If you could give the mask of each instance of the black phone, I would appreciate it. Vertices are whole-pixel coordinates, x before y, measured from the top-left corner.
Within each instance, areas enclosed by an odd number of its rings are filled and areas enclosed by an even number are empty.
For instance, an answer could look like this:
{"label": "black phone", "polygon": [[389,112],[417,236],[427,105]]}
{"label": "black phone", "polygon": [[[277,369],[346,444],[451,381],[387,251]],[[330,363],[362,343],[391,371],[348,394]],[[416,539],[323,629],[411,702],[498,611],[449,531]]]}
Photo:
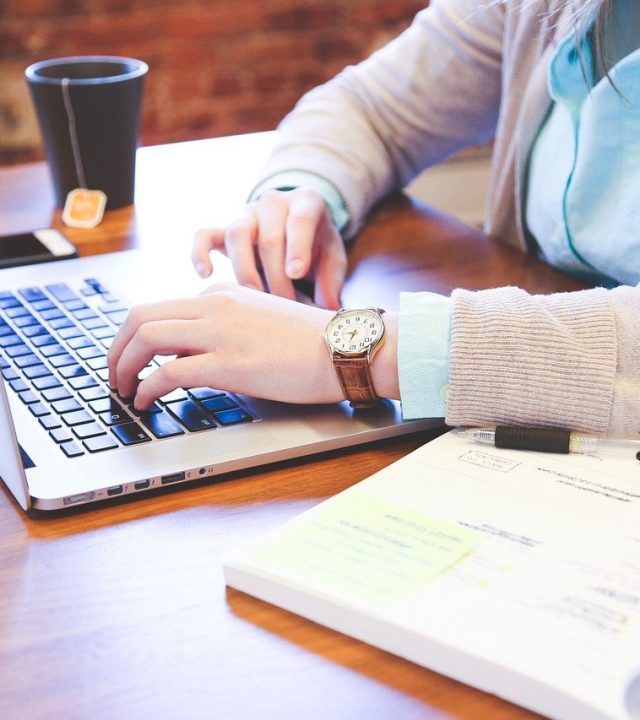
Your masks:
{"label": "black phone", "polygon": [[0,235],[0,268],[17,266],[78,257],[77,248],[59,231],[52,228],[47,228],[28,232],[6,235]]}

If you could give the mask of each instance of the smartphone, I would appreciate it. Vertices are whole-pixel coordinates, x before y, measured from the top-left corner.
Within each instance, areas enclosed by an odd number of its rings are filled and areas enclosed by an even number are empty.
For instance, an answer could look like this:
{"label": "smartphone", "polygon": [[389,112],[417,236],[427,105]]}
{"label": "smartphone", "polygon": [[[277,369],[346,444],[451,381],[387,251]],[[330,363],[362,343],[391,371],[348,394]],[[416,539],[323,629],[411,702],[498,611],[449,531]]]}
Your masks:
{"label": "smartphone", "polygon": [[17,266],[71,258],[78,256],[76,248],[60,231],[50,228],[9,235],[0,235],[0,268]]}

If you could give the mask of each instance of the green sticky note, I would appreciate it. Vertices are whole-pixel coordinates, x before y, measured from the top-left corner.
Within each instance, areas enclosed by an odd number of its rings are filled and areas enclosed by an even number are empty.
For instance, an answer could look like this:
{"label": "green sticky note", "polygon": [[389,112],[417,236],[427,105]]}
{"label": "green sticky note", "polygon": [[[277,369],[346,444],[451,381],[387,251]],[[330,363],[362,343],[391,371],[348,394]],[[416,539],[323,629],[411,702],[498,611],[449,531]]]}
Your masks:
{"label": "green sticky note", "polygon": [[385,605],[426,584],[473,550],[478,538],[477,533],[453,523],[434,518],[406,507],[358,492],[347,492],[327,503],[269,541],[249,559],[274,574],[325,593],[337,590],[353,598]]}

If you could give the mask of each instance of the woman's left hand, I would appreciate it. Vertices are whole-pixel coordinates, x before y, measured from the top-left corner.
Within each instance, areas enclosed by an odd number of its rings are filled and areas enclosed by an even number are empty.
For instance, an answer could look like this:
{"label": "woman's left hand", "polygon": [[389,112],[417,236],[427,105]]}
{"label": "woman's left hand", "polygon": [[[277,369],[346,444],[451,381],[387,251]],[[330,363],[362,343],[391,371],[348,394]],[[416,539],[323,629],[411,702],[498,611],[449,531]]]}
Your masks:
{"label": "woman's left hand", "polygon": [[[155,400],[178,388],[207,386],[274,400],[298,403],[328,403],[343,400],[343,395],[323,337],[324,328],[334,312],[310,306],[236,285],[224,283],[213,286],[200,296],[134,307],[114,339],[108,354],[110,385],[123,397],[135,397],[135,407],[143,411]],[[177,355],[139,382],[138,374],[155,355]]]}

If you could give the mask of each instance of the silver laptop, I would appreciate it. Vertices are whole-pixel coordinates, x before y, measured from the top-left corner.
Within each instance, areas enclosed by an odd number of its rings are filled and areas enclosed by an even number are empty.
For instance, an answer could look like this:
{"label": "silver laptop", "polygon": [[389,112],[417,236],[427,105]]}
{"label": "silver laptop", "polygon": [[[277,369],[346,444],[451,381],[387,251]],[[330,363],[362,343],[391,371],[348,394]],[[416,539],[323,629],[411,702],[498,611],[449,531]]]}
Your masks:
{"label": "silver laptop", "polygon": [[[161,261],[139,251],[122,252],[0,271],[0,362],[3,380],[0,384],[0,476],[23,509],[57,510],[134,494],[270,463],[430,428],[443,424],[441,419],[402,422],[399,403],[386,401],[373,410],[355,412],[345,403],[329,406],[299,406],[259,400],[226,392],[221,388],[190,388],[176,391],[156,402],[149,413],[137,414],[130,403],[111,393],[107,383],[106,354],[111,340],[131,304],[149,300],[195,294],[202,288],[184,253]],[[217,259],[218,277],[228,279],[231,271],[225,259]]]}

